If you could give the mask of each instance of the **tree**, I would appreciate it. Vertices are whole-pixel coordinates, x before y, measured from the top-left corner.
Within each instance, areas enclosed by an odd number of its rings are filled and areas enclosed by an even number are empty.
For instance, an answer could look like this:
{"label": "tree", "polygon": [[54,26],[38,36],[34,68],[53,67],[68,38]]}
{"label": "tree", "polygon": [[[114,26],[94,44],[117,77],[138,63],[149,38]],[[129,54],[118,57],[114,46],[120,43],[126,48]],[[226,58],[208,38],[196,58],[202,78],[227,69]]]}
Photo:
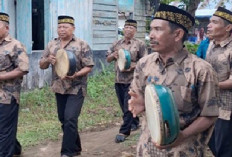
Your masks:
{"label": "tree", "polygon": [[[180,0],[180,2],[184,2],[182,3],[186,4],[186,11],[187,11],[193,16],[195,16],[195,12],[199,4],[202,0]],[[157,5],[158,7],[159,3],[163,3],[168,4],[171,2],[176,1],[174,0],[148,0],[150,1],[150,5],[154,8],[155,12],[157,9]]]}
{"label": "tree", "polygon": [[201,1],[202,0],[184,0],[182,1],[186,4],[186,8],[187,12],[189,12],[194,18],[195,16],[195,11],[197,10],[198,6]]}

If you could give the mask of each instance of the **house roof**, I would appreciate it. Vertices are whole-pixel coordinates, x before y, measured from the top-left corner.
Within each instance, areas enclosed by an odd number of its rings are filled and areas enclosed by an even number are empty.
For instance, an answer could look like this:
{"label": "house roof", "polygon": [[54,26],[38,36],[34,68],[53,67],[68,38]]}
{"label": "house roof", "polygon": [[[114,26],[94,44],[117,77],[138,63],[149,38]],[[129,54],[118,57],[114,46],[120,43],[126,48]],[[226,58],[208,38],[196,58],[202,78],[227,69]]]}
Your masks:
{"label": "house roof", "polygon": [[[198,7],[198,8],[195,13],[195,17],[198,18],[204,18],[211,17],[214,13],[216,10],[218,6],[219,4],[219,6],[223,6],[227,9],[232,10],[232,0],[205,0],[199,4]],[[173,5],[177,7],[185,5],[183,2],[175,1],[172,2],[168,4]]]}
{"label": "house roof", "polygon": [[232,4],[231,0],[206,0],[202,2],[198,5],[198,8],[195,13],[195,17],[197,18],[201,18],[210,17],[213,15],[216,10],[218,6],[222,6],[229,10],[232,10]]}
{"label": "house roof", "polygon": [[214,13],[216,10],[217,9],[198,9],[197,11],[196,9],[195,16],[196,18],[200,18],[211,17]]}

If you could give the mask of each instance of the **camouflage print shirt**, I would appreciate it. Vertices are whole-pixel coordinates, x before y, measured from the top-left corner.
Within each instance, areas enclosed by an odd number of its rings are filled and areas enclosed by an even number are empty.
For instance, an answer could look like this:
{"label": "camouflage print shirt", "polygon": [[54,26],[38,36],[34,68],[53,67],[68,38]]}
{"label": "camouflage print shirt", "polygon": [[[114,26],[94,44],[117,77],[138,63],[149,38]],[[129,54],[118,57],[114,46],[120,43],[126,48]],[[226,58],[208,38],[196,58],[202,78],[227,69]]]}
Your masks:
{"label": "camouflage print shirt", "polygon": [[[107,55],[107,56],[121,49],[124,49],[129,51],[131,55],[131,62],[133,63],[137,63],[138,60],[144,56],[147,55],[147,50],[144,42],[135,38],[132,38],[129,43],[130,44],[126,44],[124,39],[119,40],[113,43],[113,44],[109,49]],[[115,61],[115,72],[116,76],[115,79],[115,83],[130,84],[133,78],[133,74],[134,70],[127,72],[129,71],[123,72],[122,73],[119,69],[117,61]]]}
{"label": "camouflage print shirt", "polygon": [[[221,44],[216,45],[214,41],[212,42],[211,43],[208,49],[207,54],[206,61],[208,61],[213,67],[217,73],[218,75],[219,82],[221,82],[230,79],[232,80],[232,37],[230,37],[228,38],[220,43]],[[219,110],[219,117],[225,120],[229,120],[230,118],[231,113],[232,109],[232,89],[220,89],[220,96],[222,101],[222,105]]]}
{"label": "camouflage print shirt", "polygon": [[[218,94],[217,78],[216,74],[212,68],[208,63],[183,49],[183,50],[174,57],[168,59],[166,65],[164,65],[158,53],[155,52],[143,58],[138,62],[134,73],[134,77],[131,86],[132,90],[144,96],[145,85],[152,83],[163,85],[170,88],[172,92],[179,112],[180,124],[181,130],[183,130],[187,127],[200,116],[218,116],[218,103],[219,105]],[[190,138],[182,144],[174,148],[161,150],[157,149],[152,143],[150,133],[147,124],[146,117],[142,125],[142,130],[137,149],[137,156],[142,157],[202,157],[202,152],[203,146],[207,143],[212,131],[212,128],[200,134]]]}
{"label": "camouflage print shirt", "polygon": [[[8,35],[3,41],[0,45],[0,74],[7,73],[5,72],[10,72],[17,68],[24,72],[28,72],[29,70],[29,60],[25,48],[20,42]],[[20,100],[20,93],[21,85],[23,78],[23,77],[19,78],[13,79],[10,80],[0,81],[0,103],[6,104],[10,104],[13,96],[16,100],[18,104]]]}
{"label": "camouflage print shirt", "polygon": [[[85,67],[91,66],[90,67],[94,66],[93,57],[92,51],[87,43],[82,40],[77,38],[74,35],[72,39],[64,48],[64,49],[72,52],[76,55],[77,66],[76,71],[78,71]],[[70,80],[61,80],[56,74],[54,70],[54,67],[52,66],[53,73],[52,84],[52,89],[55,93],[66,94],[77,94],[80,88],[81,89],[82,89],[84,95],[86,95],[87,81],[87,76],[82,76],[74,78],[76,79]],[[43,53],[43,55],[41,59],[47,58],[50,54],[56,55],[57,52],[60,48],[61,42],[58,37],[57,39],[53,40],[49,42],[47,47]]]}

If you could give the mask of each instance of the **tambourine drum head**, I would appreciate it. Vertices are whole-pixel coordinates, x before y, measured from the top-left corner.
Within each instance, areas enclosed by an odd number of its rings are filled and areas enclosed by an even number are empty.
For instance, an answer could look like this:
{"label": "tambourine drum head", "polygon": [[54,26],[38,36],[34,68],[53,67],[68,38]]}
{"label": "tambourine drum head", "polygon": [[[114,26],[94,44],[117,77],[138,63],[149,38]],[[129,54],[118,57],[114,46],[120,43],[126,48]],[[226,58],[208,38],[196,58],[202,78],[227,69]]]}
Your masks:
{"label": "tambourine drum head", "polygon": [[72,76],[75,72],[76,68],[76,62],[75,55],[71,52],[63,50],[65,49],[61,49],[57,51],[56,58],[55,71],[57,75],[61,78],[63,78],[67,76],[68,74],[68,76]]}
{"label": "tambourine drum head", "polygon": [[118,66],[120,71],[122,71],[130,68],[131,60],[130,52],[126,50],[122,49],[121,48],[118,52],[118,57],[119,55],[118,62]]}
{"label": "tambourine drum head", "polygon": [[162,118],[161,108],[160,110],[159,100],[154,88],[150,86],[147,86],[145,89],[145,100],[146,114],[149,130],[150,130],[152,139],[158,144],[161,144],[162,142],[162,131],[160,126],[164,124],[162,122],[160,118],[161,116]]}
{"label": "tambourine drum head", "polygon": [[145,100],[146,114],[148,125],[149,131],[150,129],[151,136],[154,142],[160,145],[166,145],[172,143],[177,137],[179,133],[179,116],[172,93],[169,88],[159,85],[150,84],[146,86],[145,91]]}

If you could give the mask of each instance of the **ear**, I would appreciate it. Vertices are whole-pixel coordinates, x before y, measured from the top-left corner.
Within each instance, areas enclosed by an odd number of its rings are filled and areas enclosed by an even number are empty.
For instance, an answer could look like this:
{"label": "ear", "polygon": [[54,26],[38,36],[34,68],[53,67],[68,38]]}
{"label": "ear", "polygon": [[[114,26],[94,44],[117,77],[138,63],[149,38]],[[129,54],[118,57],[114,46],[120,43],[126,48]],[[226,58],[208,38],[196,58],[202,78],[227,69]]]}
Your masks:
{"label": "ear", "polygon": [[176,43],[178,41],[182,41],[183,37],[184,37],[184,33],[185,33],[183,29],[177,29],[174,31],[175,39]]}
{"label": "ear", "polygon": [[232,24],[230,24],[226,26],[226,32],[230,32],[232,29]]}
{"label": "ear", "polygon": [[6,29],[9,30],[9,26],[10,25],[6,24]]}

